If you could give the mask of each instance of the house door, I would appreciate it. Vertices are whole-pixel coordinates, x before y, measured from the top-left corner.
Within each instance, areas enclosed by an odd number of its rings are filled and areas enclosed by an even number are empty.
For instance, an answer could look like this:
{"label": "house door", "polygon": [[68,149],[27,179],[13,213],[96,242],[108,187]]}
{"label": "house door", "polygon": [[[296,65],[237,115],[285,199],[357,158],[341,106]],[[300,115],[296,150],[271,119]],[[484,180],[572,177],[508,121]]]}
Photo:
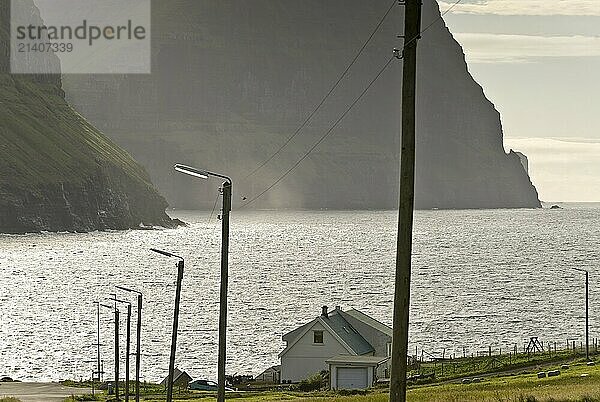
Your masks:
{"label": "house door", "polygon": [[368,388],[368,375],[367,368],[347,367],[339,367],[337,370],[337,389],[363,389]]}

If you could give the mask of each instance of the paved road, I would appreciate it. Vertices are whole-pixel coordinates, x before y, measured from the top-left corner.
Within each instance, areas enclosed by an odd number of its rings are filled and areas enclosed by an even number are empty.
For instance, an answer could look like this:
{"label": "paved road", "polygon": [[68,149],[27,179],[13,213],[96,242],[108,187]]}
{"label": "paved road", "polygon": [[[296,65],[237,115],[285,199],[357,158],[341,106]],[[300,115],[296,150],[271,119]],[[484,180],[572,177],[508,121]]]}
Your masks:
{"label": "paved road", "polygon": [[23,402],[61,402],[67,397],[71,395],[86,394],[91,393],[91,389],[81,388],[72,388],[63,386],[57,383],[36,383],[14,382],[12,383],[0,383],[0,397],[9,396],[17,398]]}

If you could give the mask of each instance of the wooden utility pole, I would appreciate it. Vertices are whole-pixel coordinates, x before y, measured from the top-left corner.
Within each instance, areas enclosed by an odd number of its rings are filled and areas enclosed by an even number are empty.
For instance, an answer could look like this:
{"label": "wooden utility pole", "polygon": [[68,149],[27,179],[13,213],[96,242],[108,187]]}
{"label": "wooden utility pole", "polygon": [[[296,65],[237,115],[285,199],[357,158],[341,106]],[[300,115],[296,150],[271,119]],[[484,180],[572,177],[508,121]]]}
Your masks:
{"label": "wooden utility pole", "polygon": [[171,347],[169,369],[167,388],[167,397],[166,395],[167,402],[172,402],[173,396],[175,361],[177,344],[178,321],[180,306],[181,292],[182,282],[184,271],[184,260],[180,259],[177,264],[178,272],[176,284],[176,294],[175,301],[173,325]]}
{"label": "wooden utility pole", "polygon": [[403,62],[402,107],[402,133],[400,163],[400,178],[399,207],[394,306],[392,351],[392,362],[390,386],[390,402],[406,402],[406,387],[408,343],[411,266],[414,198],[415,144],[415,139],[417,44],[420,37],[421,14],[422,0],[404,0],[405,12]]}

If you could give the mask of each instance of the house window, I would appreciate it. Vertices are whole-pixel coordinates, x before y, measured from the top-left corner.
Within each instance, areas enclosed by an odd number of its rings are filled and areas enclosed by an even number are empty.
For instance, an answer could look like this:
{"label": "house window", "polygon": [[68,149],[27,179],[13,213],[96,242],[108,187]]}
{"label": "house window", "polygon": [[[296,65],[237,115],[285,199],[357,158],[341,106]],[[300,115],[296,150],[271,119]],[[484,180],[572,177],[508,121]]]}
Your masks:
{"label": "house window", "polygon": [[387,355],[388,357],[392,355],[392,345],[391,343],[387,343]]}
{"label": "house window", "polygon": [[318,344],[323,344],[323,331],[313,331],[313,343]]}

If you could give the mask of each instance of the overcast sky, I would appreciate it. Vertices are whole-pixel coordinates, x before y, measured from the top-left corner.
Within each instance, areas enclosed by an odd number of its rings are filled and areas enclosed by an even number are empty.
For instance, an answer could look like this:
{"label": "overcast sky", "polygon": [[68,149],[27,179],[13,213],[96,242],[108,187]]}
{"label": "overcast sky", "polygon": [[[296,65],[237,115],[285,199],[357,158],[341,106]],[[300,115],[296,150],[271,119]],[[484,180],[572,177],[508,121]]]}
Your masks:
{"label": "overcast sky", "polygon": [[[530,160],[530,173],[543,201],[600,201],[600,0],[463,0],[444,18],[452,33],[464,48],[470,71],[502,115],[507,150],[511,148],[525,152]],[[442,11],[451,6],[455,0],[439,0]]]}

